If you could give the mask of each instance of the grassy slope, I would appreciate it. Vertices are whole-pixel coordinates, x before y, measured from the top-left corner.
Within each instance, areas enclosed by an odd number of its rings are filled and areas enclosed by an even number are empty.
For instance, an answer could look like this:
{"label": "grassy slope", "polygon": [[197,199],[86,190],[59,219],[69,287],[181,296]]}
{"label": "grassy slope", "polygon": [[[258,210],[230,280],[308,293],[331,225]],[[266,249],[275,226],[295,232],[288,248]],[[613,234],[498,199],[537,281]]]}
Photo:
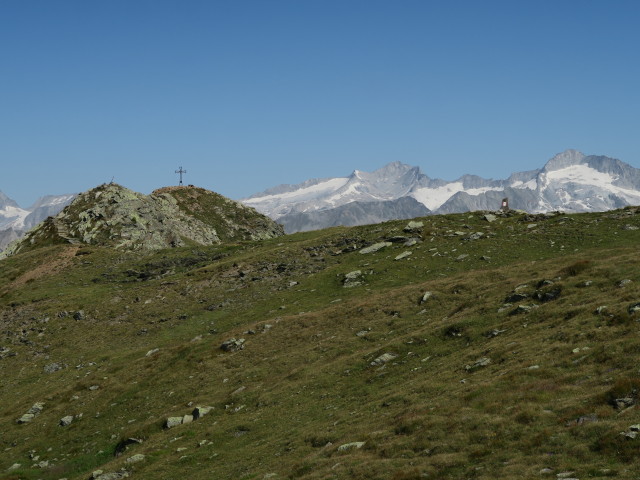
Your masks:
{"label": "grassy slope", "polygon": [[[640,218],[633,209],[615,212],[539,219],[516,216],[488,224],[478,213],[425,218],[424,242],[409,248],[397,245],[363,256],[354,249],[401,233],[406,221],[305,233],[257,243],[164,251],[144,256],[88,247],[51,246],[1,261],[0,278],[2,344],[18,354],[0,359],[0,478],[87,478],[95,468],[116,471],[134,453],[146,454],[146,461],[127,467],[135,478],[261,478],[273,472],[280,478],[538,478],[541,468],[575,472],[576,478],[635,478],[640,442],[619,435],[640,420],[636,406],[621,412],[609,400],[630,395],[640,383],[636,318],[627,309],[640,298],[636,261],[638,231],[622,229],[627,225],[640,226]],[[516,286],[526,284],[520,291],[533,293],[544,278],[555,282],[541,291],[561,290],[559,298],[544,303],[528,299],[499,311]],[[162,430],[165,417],[190,413],[189,403],[215,406],[214,412],[189,425]],[[28,425],[14,423],[35,401],[45,401],[45,410]],[[343,274],[358,269],[365,273],[366,285],[345,289],[342,285]],[[118,458],[112,455],[119,440],[132,436],[145,439]],[[227,354],[218,348],[229,337],[246,338],[246,349]],[[369,364],[382,353],[394,353],[398,357],[380,368]],[[488,239],[466,240],[455,231],[489,233]],[[338,452],[339,444],[365,441],[364,448]],[[66,428],[56,425],[64,415],[83,415]],[[518,304],[539,304],[529,313],[511,314]],[[464,367],[486,356],[492,363],[470,371]],[[29,453],[54,465],[33,469]],[[67,367],[47,375],[42,368],[55,361]],[[409,259],[394,261],[396,254],[412,249]],[[425,304],[418,303],[425,290],[435,293]],[[593,314],[601,304],[609,307],[606,315]],[[24,466],[9,473],[6,469],[16,462]],[[83,309],[84,319],[73,319],[73,313]],[[486,335],[494,329],[504,331],[494,338]],[[623,279],[634,280],[622,288],[617,285]],[[577,424],[579,417],[598,418]]]}

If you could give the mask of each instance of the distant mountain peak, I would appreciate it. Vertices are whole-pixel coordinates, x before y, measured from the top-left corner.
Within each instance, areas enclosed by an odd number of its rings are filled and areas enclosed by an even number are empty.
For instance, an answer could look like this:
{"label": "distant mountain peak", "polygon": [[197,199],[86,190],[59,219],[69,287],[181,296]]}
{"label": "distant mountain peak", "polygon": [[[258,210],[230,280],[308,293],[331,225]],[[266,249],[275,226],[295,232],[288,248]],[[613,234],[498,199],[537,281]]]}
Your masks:
{"label": "distant mountain peak", "polygon": [[573,149],[569,149],[557,154],[546,163],[543,169],[548,171],[552,170],[557,170],[571,166],[581,164],[586,157],[583,153],[577,150]]}
{"label": "distant mountain peak", "polygon": [[8,206],[11,207],[17,208],[19,207],[17,203],[12,199],[2,192],[0,190],[0,209],[2,209]]}

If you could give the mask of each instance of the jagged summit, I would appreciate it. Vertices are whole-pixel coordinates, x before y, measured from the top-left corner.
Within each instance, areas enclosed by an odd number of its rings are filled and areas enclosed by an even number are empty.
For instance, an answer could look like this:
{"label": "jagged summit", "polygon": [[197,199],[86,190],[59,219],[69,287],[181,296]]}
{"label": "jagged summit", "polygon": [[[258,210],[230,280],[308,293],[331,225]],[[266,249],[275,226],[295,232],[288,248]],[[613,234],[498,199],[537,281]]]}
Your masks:
{"label": "jagged summit", "polygon": [[170,187],[157,190],[147,196],[116,184],[103,184],[79,195],[55,217],[49,217],[22,240],[6,249],[8,255],[42,245],[62,243],[100,245],[129,250],[152,250],[189,245],[208,245],[231,241],[249,240],[274,237],[283,234],[282,228],[253,209],[215,193],[196,187]]}
{"label": "jagged summit", "polygon": [[7,207],[7,206],[17,208],[18,204],[1,191],[0,192],[0,209],[3,209]]}
{"label": "jagged summit", "polygon": [[582,152],[572,149],[569,149],[557,154],[547,162],[543,168],[543,170],[548,171],[557,170],[571,166],[577,165],[581,164],[586,157]]}

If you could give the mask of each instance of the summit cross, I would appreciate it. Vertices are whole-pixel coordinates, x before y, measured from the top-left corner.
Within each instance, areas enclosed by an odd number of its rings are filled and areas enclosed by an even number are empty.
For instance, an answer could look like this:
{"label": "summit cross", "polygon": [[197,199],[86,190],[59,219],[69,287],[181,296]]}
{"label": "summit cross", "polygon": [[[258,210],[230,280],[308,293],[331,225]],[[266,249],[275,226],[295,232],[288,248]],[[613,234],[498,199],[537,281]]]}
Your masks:
{"label": "summit cross", "polygon": [[181,186],[183,185],[183,181],[182,177],[184,173],[187,173],[187,171],[182,168],[184,167],[180,166],[178,170],[175,171],[175,173],[177,173],[180,175],[179,184]]}

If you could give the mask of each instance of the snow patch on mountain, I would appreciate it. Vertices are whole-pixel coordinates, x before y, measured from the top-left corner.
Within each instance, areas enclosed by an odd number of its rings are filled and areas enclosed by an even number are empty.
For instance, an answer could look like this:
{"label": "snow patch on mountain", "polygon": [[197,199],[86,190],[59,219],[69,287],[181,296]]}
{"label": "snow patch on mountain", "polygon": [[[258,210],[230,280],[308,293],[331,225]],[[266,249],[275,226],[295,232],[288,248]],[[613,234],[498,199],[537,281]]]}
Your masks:
{"label": "snow patch on mountain", "polygon": [[471,195],[479,195],[491,191],[497,191],[501,189],[493,187],[473,188],[464,189],[464,183],[458,181],[434,188],[425,187],[414,190],[410,195],[431,210],[434,211],[439,208],[456,193],[464,191]]}
{"label": "snow patch on mountain", "polygon": [[24,222],[26,218],[30,213],[30,211],[18,207],[7,205],[0,209],[0,229],[6,229],[11,228],[16,229],[20,229],[24,227]]}
{"label": "snow patch on mountain", "polygon": [[601,188],[609,188],[619,177],[602,172],[600,172],[586,165],[573,165],[561,169],[549,171],[545,177],[550,181],[565,183],[575,183],[595,186]]}
{"label": "snow patch on mountain", "polygon": [[243,200],[244,204],[255,208],[261,212],[273,218],[277,218],[291,212],[291,205],[297,205],[299,208],[295,210],[304,212],[321,208],[314,200],[333,194],[337,190],[344,186],[348,181],[349,177],[336,178],[321,180],[317,182],[306,182],[298,189],[291,189],[281,188],[280,190],[272,189],[271,191],[281,191],[281,193],[271,193],[265,192],[265,195],[253,196]]}
{"label": "snow patch on mountain", "polygon": [[515,181],[509,185],[512,188],[524,189],[535,190],[537,189],[537,181],[535,178],[526,182],[520,181],[522,180]]}

